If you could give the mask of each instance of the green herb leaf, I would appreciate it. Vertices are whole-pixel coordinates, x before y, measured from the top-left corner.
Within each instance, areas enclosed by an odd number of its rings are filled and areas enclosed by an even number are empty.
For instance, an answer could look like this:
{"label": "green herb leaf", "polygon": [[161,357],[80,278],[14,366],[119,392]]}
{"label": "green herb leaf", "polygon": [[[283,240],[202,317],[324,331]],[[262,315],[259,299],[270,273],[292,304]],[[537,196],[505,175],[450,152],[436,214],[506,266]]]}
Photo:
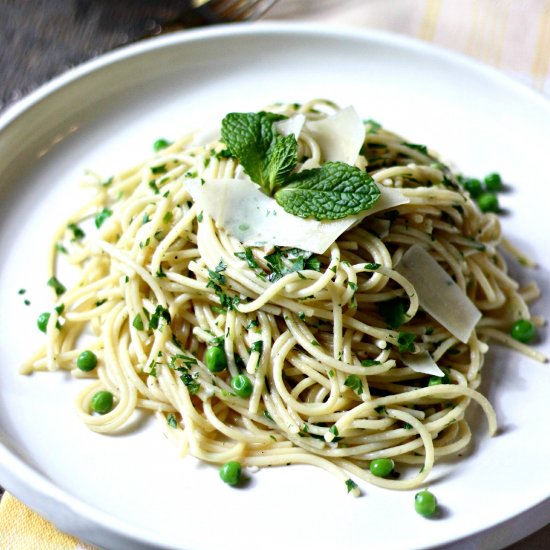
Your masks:
{"label": "green herb leaf", "polygon": [[167,418],[167,422],[170,427],[176,429],[178,425],[175,416],[171,413],[170,413]]}
{"label": "green herb leaf", "polygon": [[82,240],[85,236],[85,232],[75,223],[68,223],[68,228],[72,231],[73,235],[72,241]]}
{"label": "green herb leaf", "polygon": [[258,341],[253,342],[250,348],[250,353],[254,352],[258,352],[261,354],[263,350],[263,341],[261,340],[256,340]]}
{"label": "green herb leaf", "polygon": [[364,124],[369,126],[368,127],[367,134],[373,134],[377,133],[378,130],[382,128],[382,125],[378,122],[372,119],[366,119],[368,120],[364,120]]}
{"label": "green herb leaf", "polygon": [[226,277],[220,272],[216,271],[208,270],[208,275],[209,273],[210,280],[219,285],[224,285],[228,282],[227,281]]}
{"label": "green herb leaf", "polygon": [[95,224],[98,229],[99,229],[106,219],[112,215],[112,211],[108,208],[103,208],[95,217]]}
{"label": "green herb leaf", "polygon": [[163,138],[158,138],[153,144],[153,151],[158,152],[163,149],[171,145],[171,142]]}
{"label": "green herb leaf", "polygon": [[371,359],[365,359],[361,361],[361,365],[365,367],[369,367],[379,365],[381,364],[380,361],[375,360]]}
{"label": "green herb leaf", "polygon": [[53,288],[57,296],[59,296],[63,294],[66,290],[65,286],[61,283],[59,281],[55,276],[53,276],[47,281],[47,285]]}
{"label": "green herb leaf", "polygon": [[356,167],[340,162],[327,162],[319,168],[303,171],[290,177],[287,185],[275,193],[276,202],[289,213],[304,218],[314,218],[318,220],[331,220],[340,219],[367,209],[373,206],[380,196],[380,192],[371,176]]}
{"label": "green herb leaf", "polygon": [[356,375],[349,375],[346,379],[344,383],[344,385],[348,387],[354,391],[360,396],[363,392],[363,386],[360,378]]}
{"label": "green herb leaf", "polygon": [[200,388],[200,383],[196,381],[198,377],[198,373],[192,375],[188,373],[185,373],[180,376],[180,378],[186,387],[187,387],[190,394],[193,395],[197,394]]}
{"label": "green herb leaf", "polygon": [[286,117],[272,113],[261,112],[257,113],[230,113],[223,119],[221,133],[223,140],[232,154],[238,158],[245,171],[250,177],[270,194],[280,187],[293,169],[297,162],[297,143],[294,135],[283,136],[277,132],[273,123]]}
{"label": "green herb leaf", "polygon": [[403,145],[416,150],[426,155],[428,155],[428,151],[427,146],[422,144],[408,143],[403,143]]}
{"label": "green herb leaf", "polygon": [[167,325],[171,322],[171,317],[168,309],[165,308],[161,305],[157,305],[155,311],[151,317],[149,323],[149,329],[158,329],[161,325],[161,320],[164,320]]}
{"label": "green herb leaf", "polygon": [[264,257],[271,271],[269,277],[269,281],[273,282],[288,274],[306,269],[311,269],[316,271],[320,271],[321,261],[310,252],[297,248],[282,249],[276,246],[274,252]]}
{"label": "green herb leaf", "polygon": [[345,482],[347,489],[347,491],[348,493],[358,488],[358,485],[351,479],[347,479]]}
{"label": "green herb leaf", "polygon": [[407,352],[415,352],[415,346],[414,342],[416,339],[416,334],[412,333],[404,332],[398,332],[398,349],[400,353]]}
{"label": "green herb leaf", "polygon": [[140,314],[138,312],[134,318],[133,322],[132,323],[133,327],[137,329],[138,330],[143,330],[144,327],[143,322],[143,321]]}
{"label": "green herb leaf", "polygon": [[160,165],[158,166],[154,166],[150,167],[150,169],[151,173],[157,175],[166,173],[167,171],[166,165]]}
{"label": "green herb leaf", "polygon": [[389,328],[396,329],[403,325],[407,319],[405,312],[405,302],[398,298],[392,300],[377,303],[377,309]]}
{"label": "green herb leaf", "polygon": [[255,327],[259,327],[259,321],[255,319],[253,319],[246,325],[245,329],[249,330]]}
{"label": "green herb leaf", "polygon": [[251,248],[247,247],[246,247],[244,252],[235,252],[234,255],[238,258],[247,262],[248,266],[253,269],[258,268],[259,266],[253,255]]}

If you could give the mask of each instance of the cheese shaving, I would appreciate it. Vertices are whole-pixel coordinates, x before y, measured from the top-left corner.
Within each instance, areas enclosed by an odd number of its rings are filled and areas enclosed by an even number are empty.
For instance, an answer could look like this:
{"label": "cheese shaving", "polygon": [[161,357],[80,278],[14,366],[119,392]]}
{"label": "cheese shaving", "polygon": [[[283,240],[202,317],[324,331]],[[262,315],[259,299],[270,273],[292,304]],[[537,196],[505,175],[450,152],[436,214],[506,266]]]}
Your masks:
{"label": "cheese shaving", "polygon": [[434,376],[443,377],[445,373],[441,370],[427,351],[425,351],[418,354],[404,354],[400,357],[403,363],[412,370],[416,372]]}
{"label": "cheese shaving", "polygon": [[365,128],[360,118],[354,108],[350,106],[340,111],[333,115],[321,120],[307,122],[305,126],[308,131],[318,143],[322,153],[324,161],[344,162],[354,166],[365,139]]}
{"label": "cheese shaving", "polygon": [[410,202],[399,190],[380,186],[381,196],[371,209],[339,220],[329,221],[321,221],[301,218],[288,213],[272,198],[263,193],[258,186],[248,179],[211,179],[206,181],[196,178],[184,180],[184,184],[199,209],[211,217],[218,226],[247,246],[268,246],[273,245],[298,248],[320,254],[324,253],[341,234],[367,216]]}
{"label": "cheese shaving", "polygon": [[413,285],[418,296],[419,302],[422,308],[461,342],[467,343],[476,325],[481,318],[481,314],[465,293],[450,276],[422,246],[414,244],[404,255],[395,269]]}

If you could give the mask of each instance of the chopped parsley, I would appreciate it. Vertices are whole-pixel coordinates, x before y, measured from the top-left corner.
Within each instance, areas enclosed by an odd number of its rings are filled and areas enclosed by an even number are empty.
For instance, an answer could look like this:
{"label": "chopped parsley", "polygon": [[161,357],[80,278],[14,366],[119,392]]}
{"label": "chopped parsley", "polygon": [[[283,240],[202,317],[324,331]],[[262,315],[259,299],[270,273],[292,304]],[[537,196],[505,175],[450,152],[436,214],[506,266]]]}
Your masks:
{"label": "chopped parsley", "polygon": [[268,278],[271,282],[276,281],[286,275],[303,270],[309,270],[320,271],[321,261],[310,252],[297,248],[284,248],[275,247],[274,252],[265,256],[264,258],[268,265],[271,272]]}
{"label": "chopped parsley", "polygon": [[416,339],[416,334],[407,332],[398,332],[398,349],[400,353],[409,352],[415,352],[415,345],[414,343]]}
{"label": "chopped parsley", "polygon": [[345,482],[347,488],[347,492],[349,493],[352,491],[353,491],[358,488],[358,485],[351,479],[347,479]]}
{"label": "chopped parsley", "polygon": [[250,330],[255,327],[259,327],[259,322],[257,319],[253,319],[247,324],[245,328],[248,330]]}
{"label": "chopped parsley", "polygon": [[407,316],[405,313],[405,302],[398,298],[387,301],[377,303],[377,309],[387,325],[391,329],[396,329],[403,325],[407,321]]}
{"label": "chopped parsley", "polygon": [[344,383],[344,385],[348,387],[354,391],[359,395],[363,394],[363,386],[360,377],[352,374],[347,377]]}
{"label": "chopped parsley", "polygon": [[138,312],[134,318],[132,324],[132,326],[138,330],[143,330],[144,328],[143,320],[142,319],[140,314]]}
{"label": "chopped parsley", "polygon": [[411,143],[404,143],[402,144],[410,148],[418,151],[426,155],[428,155],[428,150],[426,145]]}
{"label": "chopped parsley", "polygon": [[170,413],[167,418],[167,424],[172,428],[177,429],[178,425],[177,421],[175,417],[172,413]]}
{"label": "chopped parsley", "polygon": [[149,329],[155,329],[162,330],[162,321],[169,325],[171,321],[171,317],[168,309],[159,304],[156,307],[155,312],[151,316],[149,323]]}
{"label": "chopped parsley", "polygon": [[167,171],[166,165],[158,165],[160,166],[156,166],[150,167],[150,169],[151,173],[157,175],[166,173]]}
{"label": "chopped parsley", "polygon": [[85,232],[75,223],[69,223],[68,225],[68,229],[73,233],[73,237],[70,241],[75,241],[82,240],[85,236]]}
{"label": "chopped parsley", "polygon": [[200,382],[197,381],[198,377],[198,373],[192,374],[185,372],[180,377],[180,378],[188,390],[191,395],[196,395],[200,388]]}
{"label": "chopped parsley", "polygon": [[374,134],[383,127],[382,126],[382,125],[376,121],[372,119],[366,119],[368,120],[364,120],[364,124],[368,126],[369,127],[366,133],[369,134]]}
{"label": "chopped parsley", "polygon": [[99,229],[106,219],[112,215],[112,210],[109,210],[111,209],[105,207],[96,215],[94,220],[96,228],[98,228]]}
{"label": "chopped parsley", "polygon": [[158,138],[153,144],[153,149],[156,153],[168,147],[173,143],[163,138]]}
{"label": "chopped parsley", "polygon": [[254,342],[253,342],[250,348],[250,353],[257,352],[260,354],[262,353],[263,349],[263,342],[262,340],[258,340]]}
{"label": "chopped parsley", "polygon": [[369,367],[379,365],[381,364],[380,361],[375,360],[371,359],[365,359],[361,360],[361,365],[365,367]]}
{"label": "chopped parsley", "polygon": [[247,262],[248,266],[253,269],[258,268],[260,267],[257,262],[253,255],[251,248],[247,247],[246,247],[244,252],[238,252],[234,253],[235,256],[240,259]]}
{"label": "chopped parsley", "polygon": [[57,296],[59,296],[63,294],[66,290],[65,286],[54,276],[53,276],[47,281],[47,285],[53,288]]}

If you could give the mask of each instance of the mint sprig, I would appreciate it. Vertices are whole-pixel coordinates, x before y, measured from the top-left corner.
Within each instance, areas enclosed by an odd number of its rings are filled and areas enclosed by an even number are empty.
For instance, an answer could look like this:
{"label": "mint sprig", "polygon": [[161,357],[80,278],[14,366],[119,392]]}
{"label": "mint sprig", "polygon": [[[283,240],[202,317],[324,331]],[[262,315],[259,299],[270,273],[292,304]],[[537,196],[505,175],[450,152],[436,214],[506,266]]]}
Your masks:
{"label": "mint sprig", "polygon": [[343,218],[371,208],[380,196],[380,191],[372,178],[360,169],[342,162],[328,162],[320,167],[292,174],[297,164],[298,145],[294,135],[283,136],[279,134],[274,123],[287,117],[266,111],[256,113],[229,113],[222,121],[221,135],[230,153],[238,159],[246,174],[269,195],[274,197],[277,202],[286,212],[304,218],[314,218],[318,220],[334,220]]}
{"label": "mint sprig", "polygon": [[297,142],[293,135],[283,136],[277,132],[274,123],[287,117],[281,115],[265,112],[257,113],[230,113],[222,120],[221,136],[230,151],[238,160],[252,180],[260,185],[271,196],[282,184],[297,164]]}
{"label": "mint sprig", "polygon": [[305,170],[290,177],[287,185],[275,193],[276,202],[290,213],[303,218],[314,218],[318,220],[336,220],[359,212],[368,209],[378,200],[380,193],[371,176],[356,167],[340,162],[327,162],[319,168],[309,170]]}

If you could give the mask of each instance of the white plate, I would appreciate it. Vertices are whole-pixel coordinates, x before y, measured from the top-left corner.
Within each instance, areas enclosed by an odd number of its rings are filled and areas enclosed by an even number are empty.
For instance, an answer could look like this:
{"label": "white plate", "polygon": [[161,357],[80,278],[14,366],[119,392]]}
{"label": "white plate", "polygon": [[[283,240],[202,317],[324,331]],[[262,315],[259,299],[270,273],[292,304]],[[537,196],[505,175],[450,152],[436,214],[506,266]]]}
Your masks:
{"label": "white plate", "polygon": [[[550,141],[550,107],[542,98],[485,67],[420,43],[385,34],[297,25],[268,24],[217,28],[171,35],[126,48],[87,64],[50,83],[3,115],[0,126],[0,304],[0,481],[18,497],[66,531],[107,548],[136,548],[137,544],[192,549],[234,548],[267,550],[279,548],[418,548],[451,543],[491,549],[511,543],[550,521],[550,445],[548,440],[550,369],[506,350],[494,350],[486,362],[484,389],[496,407],[503,433],[489,440],[484,421],[476,422],[474,450],[460,462],[438,466],[429,483],[445,512],[440,520],[425,520],[413,511],[413,492],[390,492],[365,485],[363,498],[354,499],[329,475],[308,467],[268,469],[253,475],[251,486],[238,491],[220,483],[215,469],[180,457],[151,420],[117,437],[106,437],[89,432],[74,415],[73,400],[81,386],[61,373],[19,377],[17,367],[42,338],[35,325],[36,314],[49,307],[45,283],[47,238],[79,194],[75,184],[84,169],[93,167],[105,175],[147,155],[156,137],[176,137],[197,125],[208,125],[231,110],[256,110],[273,101],[298,101],[328,96],[344,106],[352,103],[365,118],[372,117],[416,142],[430,144],[472,175],[499,169],[513,189],[501,198],[510,213],[503,218],[507,235],[542,265],[533,275],[546,294],[534,308],[539,314],[550,310],[548,223],[549,178],[546,163]],[[549,353],[548,338],[538,347]]]}

